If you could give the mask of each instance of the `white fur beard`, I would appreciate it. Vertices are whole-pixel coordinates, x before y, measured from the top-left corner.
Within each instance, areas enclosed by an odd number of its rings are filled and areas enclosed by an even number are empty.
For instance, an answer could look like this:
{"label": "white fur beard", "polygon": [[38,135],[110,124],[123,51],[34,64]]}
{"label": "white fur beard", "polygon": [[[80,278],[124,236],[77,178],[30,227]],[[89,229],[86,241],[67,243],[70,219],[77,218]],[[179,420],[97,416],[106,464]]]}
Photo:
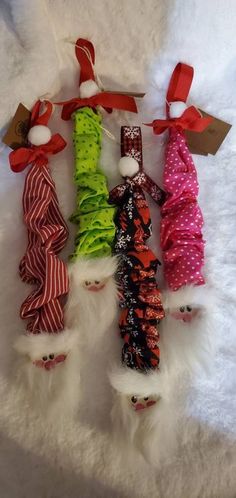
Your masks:
{"label": "white fur beard", "polygon": [[[16,379],[20,386],[24,390],[30,406],[46,416],[58,419],[69,416],[73,416],[77,408],[79,399],[79,384],[80,380],[79,375],[80,363],[78,347],[77,343],[78,339],[78,331],[70,330],[65,330],[56,334],[51,334],[43,333],[35,335],[33,334],[23,335],[16,340],[14,347],[19,354],[19,359],[16,369]],[[49,370],[36,366],[34,362],[40,360],[44,357],[53,353],[55,355],[66,354],[66,359]]]}
{"label": "white fur beard", "polygon": [[[95,341],[102,336],[112,323],[117,313],[118,303],[117,288],[114,275],[117,267],[117,259],[114,257],[103,257],[105,258],[89,259],[81,258],[71,265],[69,269],[70,279],[70,290],[65,310],[65,318],[67,326],[72,327],[78,327],[83,330],[83,335],[79,338],[80,342]],[[88,282],[92,285],[90,286],[97,286],[96,281],[103,287],[98,291],[89,290],[89,286],[84,283]]]}
{"label": "white fur beard", "polygon": [[[199,368],[210,369],[214,350],[214,316],[216,309],[216,303],[211,289],[206,285],[202,286],[187,286],[175,292],[169,291],[163,292],[163,304],[166,314],[160,325],[160,340],[161,362],[165,364],[169,370],[178,371],[188,371],[189,374],[196,372]],[[190,322],[185,322],[174,317],[175,311],[182,308],[182,312],[187,305],[195,314]]]}
{"label": "white fur beard", "polygon": [[[127,439],[141,452],[145,459],[155,465],[162,459],[167,459],[175,451],[177,444],[176,436],[178,432],[178,426],[181,422],[181,414],[177,412],[176,396],[186,397],[186,385],[184,380],[200,368],[210,369],[213,352],[214,329],[213,329],[215,305],[212,293],[208,287],[187,287],[176,292],[169,292],[163,293],[163,301],[166,311],[166,318],[160,323],[160,369],[147,374],[120,366],[110,372],[110,382],[114,389],[114,401],[111,415],[114,426],[114,433],[117,443],[121,439]],[[199,310],[190,322],[185,323],[172,317],[170,313],[175,309],[187,305]],[[154,405],[139,411],[132,410],[131,399],[134,395],[139,399],[144,396],[158,400]]]}
{"label": "white fur beard", "polygon": [[[152,372],[148,374],[143,373],[120,366],[110,372],[110,380],[114,390],[114,399],[111,415],[113,423],[114,437],[117,444],[122,444],[122,441],[129,441],[134,447],[138,449],[145,459],[153,465],[158,464],[160,459],[167,458],[174,450],[176,446],[176,439],[178,419],[178,415],[174,409],[176,403],[175,397],[173,397],[172,382],[174,380],[169,377],[169,372],[165,369]],[[130,400],[133,395],[149,397],[158,399],[156,404],[139,411],[132,409]]]}

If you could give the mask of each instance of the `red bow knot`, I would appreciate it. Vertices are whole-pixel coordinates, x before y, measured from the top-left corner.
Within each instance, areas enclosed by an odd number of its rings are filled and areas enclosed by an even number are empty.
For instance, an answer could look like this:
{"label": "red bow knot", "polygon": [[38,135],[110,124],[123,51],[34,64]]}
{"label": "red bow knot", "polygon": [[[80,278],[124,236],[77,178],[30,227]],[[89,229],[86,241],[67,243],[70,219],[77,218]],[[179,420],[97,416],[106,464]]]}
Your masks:
{"label": "red bow knot", "polygon": [[155,120],[151,123],[145,125],[153,127],[154,133],[158,135],[163,133],[165,130],[173,128],[184,130],[188,130],[196,132],[201,132],[205,130],[209,125],[212,121],[212,117],[202,117],[199,111],[193,106],[188,107],[179,118],[175,118],[163,119],[159,119]]}
{"label": "red bow knot", "polygon": [[29,164],[36,164],[40,166],[46,165],[48,162],[47,154],[55,154],[63,150],[66,145],[65,141],[60,134],[53,135],[48,143],[43,145],[37,146],[21,147],[17,149],[12,151],[9,156],[9,160],[11,169],[16,173],[23,171]]}
{"label": "red bow knot", "polygon": [[135,101],[133,97],[127,95],[115,94],[108,92],[102,92],[89,98],[74,98],[68,101],[64,102],[57,102],[58,105],[63,105],[62,113],[61,116],[63,120],[70,120],[71,116],[77,109],[88,106],[94,108],[97,106],[101,106],[108,109],[117,109],[124,110],[137,113],[137,107]]}

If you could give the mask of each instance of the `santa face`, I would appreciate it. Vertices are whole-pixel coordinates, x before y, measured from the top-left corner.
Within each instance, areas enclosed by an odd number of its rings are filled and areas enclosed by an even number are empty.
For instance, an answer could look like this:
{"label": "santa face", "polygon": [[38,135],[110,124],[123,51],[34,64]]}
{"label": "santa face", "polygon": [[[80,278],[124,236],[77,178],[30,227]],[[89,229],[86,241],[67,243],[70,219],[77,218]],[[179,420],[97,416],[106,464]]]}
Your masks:
{"label": "santa face", "polygon": [[83,283],[83,287],[87,289],[88,291],[97,292],[98,292],[104,288],[107,282],[107,279],[102,279],[104,280],[87,280]]}
{"label": "santa face", "polygon": [[64,353],[55,355],[55,354],[52,353],[48,355],[44,355],[41,359],[38,360],[34,360],[33,363],[36,366],[40,368],[42,368],[48,371],[55,367],[59,364],[65,361],[67,355],[65,354]]}
{"label": "santa face", "polygon": [[158,398],[154,396],[150,396],[142,397],[134,395],[130,398],[129,396],[129,400],[131,404],[132,409],[135,411],[139,411],[152,406],[155,405],[158,400]]}
{"label": "santa face", "polygon": [[182,320],[182,321],[187,323],[191,322],[194,317],[198,314],[199,311],[200,310],[189,305],[185,305],[187,306],[182,306],[178,309],[170,313],[170,315],[174,318],[178,320]]}

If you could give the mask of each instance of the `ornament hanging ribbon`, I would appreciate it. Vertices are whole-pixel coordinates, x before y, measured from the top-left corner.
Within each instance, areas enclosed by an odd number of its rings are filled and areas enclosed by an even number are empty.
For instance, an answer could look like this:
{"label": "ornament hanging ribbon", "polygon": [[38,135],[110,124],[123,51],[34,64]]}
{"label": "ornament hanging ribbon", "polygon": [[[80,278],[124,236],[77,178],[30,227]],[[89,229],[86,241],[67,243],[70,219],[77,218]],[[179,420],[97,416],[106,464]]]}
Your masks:
{"label": "ornament hanging ribbon", "polygon": [[[60,134],[56,134],[51,137],[49,142],[45,144],[37,146],[29,144],[29,147],[21,147],[17,149],[12,151],[9,156],[9,160],[11,169],[16,173],[23,171],[28,165],[32,164],[36,164],[40,166],[44,165],[48,163],[47,155],[51,154],[55,154],[61,151],[65,148],[66,144],[65,140],[61,136]],[[30,128],[37,125],[42,125],[46,126],[49,120],[52,113],[53,107],[51,102],[47,101],[41,102],[43,101],[38,100],[33,107],[31,115]],[[43,104],[46,110],[40,114],[40,110]]]}
{"label": "ornament hanging ribbon", "polygon": [[121,126],[121,156],[132,157],[139,163],[139,171],[132,177],[125,177],[125,182],[112,190],[109,197],[114,201],[118,201],[123,198],[124,194],[130,190],[130,187],[134,186],[139,187],[147,192],[158,205],[162,205],[165,201],[166,195],[165,191],[160,188],[144,170],[143,166],[142,145],[142,136],[140,127],[134,126]]}
{"label": "ornament hanging ribbon", "polygon": [[[30,127],[32,127],[36,125],[42,125],[47,126],[49,120],[52,114],[53,110],[53,105],[50,101],[44,100],[45,101],[38,100],[35,104],[31,112],[31,116]],[[42,107],[43,104],[44,108],[45,108],[44,112],[40,112]]]}
{"label": "ornament hanging ribbon", "polygon": [[184,63],[178,63],[173,71],[166,96],[166,111],[167,119],[157,119],[152,122],[145,125],[153,128],[154,134],[161,134],[168,129],[187,130],[201,133],[207,128],[212,121],[212,118],[208,117],[202,117],[201,113],[195,106],[191,106],[186,109],[180,117],[174,118],[169,118],[169,110],[170,106],[169,103],[179,101],[186,102],[191,86],[194,74],[194,68]]}
{"label": "ornament hanging ribbon", "polygon": [[95,61],[95,50],[93,44],[88,40],[81,38],[76,41],[75,48],[75,53],[78,61],[80,65],[80,71],[79,86],[83,82],[91,79],[95,81],[94,67]]}
{"label": "ornament hanging ribbon", "polygon": [[[134,98],[130,96],[103,91],[102,92],[87,98],[74,98],[67,101],[55,103],[58,105],[63,105],[62,113],[61,116],[63,120],[69,120],[73,112],[82,107],[89,106],[87,107],[96,108],[96,106],[102,106],[108,113],[115,109],[138,113],[137,108]],[[76,42],[75,47],[75,51],[77,59],[80,65],[80,77],[79,84],[89,80],[95,81],[94,67],[95,61],[95,51],[93,45],[90,41],[80,38]]]}
{"label": "ornament hanging ribbon", "polygon": [[203,132],[212,121],[212,118],[208,117],[205,118],[201,116],[200,112],[193,106],[191,106],[185,110],[181,116],[177,118],[161,119],[157,119],[150,123],[146,123],[146,127],[147,126],[153,127],[154,134],[161,134],[168,129],[175,128],[175,129],[188,130],[196,132]]}
{"label": "ornament hanging ribbon", "polygon": [[169,102],[179,101],[186,102],[191,86],[194,74],[194,68],[184,63],[178,63],[175,68],[172,74],[169,85],[166,97],[167,103],[167,107]]}

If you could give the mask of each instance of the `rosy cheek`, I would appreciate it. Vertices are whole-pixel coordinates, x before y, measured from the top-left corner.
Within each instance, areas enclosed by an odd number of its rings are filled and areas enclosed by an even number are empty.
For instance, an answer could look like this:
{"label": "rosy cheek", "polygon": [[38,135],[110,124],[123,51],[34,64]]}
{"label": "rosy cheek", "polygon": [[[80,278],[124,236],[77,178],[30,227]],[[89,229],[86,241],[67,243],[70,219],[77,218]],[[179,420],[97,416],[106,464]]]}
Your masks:
{"label": "rosy cheek", "polygon": [[61,363],[65,361],[67,356],[66,354],[61,354],[57,356],[56,356],[54,361],[55,363],[56,364]]}
{"label": "rosy cheek", "polygon": [[146,405],[148,407],[152,406],[157,403],[155,402],[157,401],[152,400],[151,400],[147,402]]}
{"label": "rosy cheek", "polygon": [[33,361],[33,364],[38,367],[40,368],[44,368],[44,361],[42,360],[37,360]]}
{"label": "rosy cheek", "polygon": [[175,312],[170,313],[170,315],[174,318],[178,320],[183,320],[184,316],[184,313],[182,313],[178,311]]}

